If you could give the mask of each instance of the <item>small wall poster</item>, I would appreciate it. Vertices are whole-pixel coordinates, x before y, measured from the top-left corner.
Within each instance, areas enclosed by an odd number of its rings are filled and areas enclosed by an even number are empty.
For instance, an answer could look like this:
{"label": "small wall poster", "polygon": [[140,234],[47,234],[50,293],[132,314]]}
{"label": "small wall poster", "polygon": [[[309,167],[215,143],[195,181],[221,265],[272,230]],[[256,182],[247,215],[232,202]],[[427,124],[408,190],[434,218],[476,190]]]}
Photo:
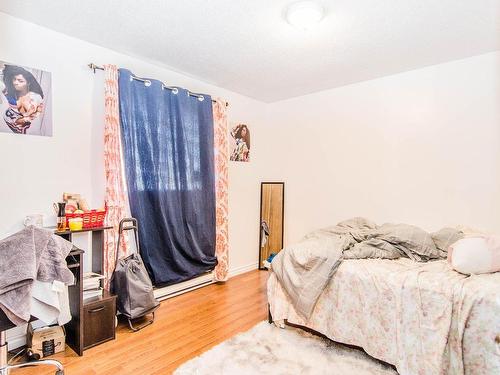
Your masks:
{"label": "small wall poster", "polygon": [[30,135],[52,136],[51,90],[51,73],[37,69],[21,66],[0,61],[0,132]]}
{"label": "small wall poster", "polygon": [[238,124],[231,129],[230,136],[230,148],[231,152],[230,159],[231,161],[248,162],[250,161],[250,130],[246,124]]}

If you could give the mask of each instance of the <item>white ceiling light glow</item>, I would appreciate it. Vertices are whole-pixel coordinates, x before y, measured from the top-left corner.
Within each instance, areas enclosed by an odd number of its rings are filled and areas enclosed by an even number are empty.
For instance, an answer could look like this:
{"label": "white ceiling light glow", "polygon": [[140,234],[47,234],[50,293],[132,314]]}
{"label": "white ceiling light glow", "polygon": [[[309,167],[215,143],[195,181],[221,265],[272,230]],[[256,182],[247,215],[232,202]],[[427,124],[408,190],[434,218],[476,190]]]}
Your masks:
{"label": "white ceiling light glow", "polygon": [[290,5],[286,11],[286,18],[289,23],[293,26],[302,29],[306,30],[311,28],[318,24],[322,20],[324,15],[324,11],[321,5],[314,1],[300,1]]}

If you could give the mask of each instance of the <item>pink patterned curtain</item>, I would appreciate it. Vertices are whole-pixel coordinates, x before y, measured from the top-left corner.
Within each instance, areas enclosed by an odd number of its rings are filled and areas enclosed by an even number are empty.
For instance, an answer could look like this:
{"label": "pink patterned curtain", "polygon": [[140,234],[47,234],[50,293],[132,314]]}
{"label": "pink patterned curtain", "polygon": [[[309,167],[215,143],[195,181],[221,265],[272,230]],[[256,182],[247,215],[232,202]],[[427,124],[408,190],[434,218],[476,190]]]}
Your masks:
{"label": "pink patterned curtain", "polygon": [[228,165],[229,161],[228,144],[228,131],[226,103],[218,98],[213,104],[214,127],[215,169],[216,193],[216,255],[218,262],[214,272],[216,281],[226,281],[228,277],[228,270],[229,266],[228,261]]}
{"label": "pink patterned curtain", "polygon": [[[106,286],[108,289],[110,277],[114,271],[118,237],[118,227],[120,220],[127,216],[129,209],[129,204],[127,195],[123,170],[119,116],[118,73],[117,67],[113,65],[105,65],[105,88],[104,92],[105,102],[104,157],[106,182],[105,201],[108,210],[105,222],[107,226],[113,226],[113,230],[106,230],[104,238],[104,274],[106,277]],[[128,253],[129,244],[126,235],[121,241],[120,252],[124,254]]]}

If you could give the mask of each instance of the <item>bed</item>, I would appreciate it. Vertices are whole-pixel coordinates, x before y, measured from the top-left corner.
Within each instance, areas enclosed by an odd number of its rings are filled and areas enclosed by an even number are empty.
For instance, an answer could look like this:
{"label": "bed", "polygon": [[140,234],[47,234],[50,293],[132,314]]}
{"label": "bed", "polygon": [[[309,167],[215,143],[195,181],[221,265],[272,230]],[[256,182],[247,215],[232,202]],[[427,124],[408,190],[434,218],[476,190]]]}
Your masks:
{"label": "bed", "polygon": [[275,272],[271,271],[267,287],[270,314],[275,322],[284,321],[316,331],[337,342],[362,347],[369,355],[395,366],[400,374],[500,374],[500,273],[466,276],[452,270],[446,260],[436,260],[421,262],[403,257],[396,259],[345,259],[341,260],[320,294],[309,316],[297,311],[294,301]]}

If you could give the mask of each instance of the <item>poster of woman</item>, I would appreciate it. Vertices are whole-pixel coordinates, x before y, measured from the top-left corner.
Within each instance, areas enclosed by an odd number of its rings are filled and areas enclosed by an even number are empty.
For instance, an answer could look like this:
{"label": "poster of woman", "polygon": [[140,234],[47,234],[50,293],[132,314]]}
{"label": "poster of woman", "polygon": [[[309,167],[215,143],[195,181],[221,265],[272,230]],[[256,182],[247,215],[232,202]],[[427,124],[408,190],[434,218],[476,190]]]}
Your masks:
{"label": "poster of woman", "polygon": [[244,124],[239,124],[232,128],[230,135],[232,139],[231,145],[232,153],[231,151],[230,161],[250,162],[250,132],[248,126]]}
{"label": "poster of woman", "polygon": [[0,61],[0,132],[30,135],[52,136],[51,99],[51,73],[32,68],[24,67]]}

